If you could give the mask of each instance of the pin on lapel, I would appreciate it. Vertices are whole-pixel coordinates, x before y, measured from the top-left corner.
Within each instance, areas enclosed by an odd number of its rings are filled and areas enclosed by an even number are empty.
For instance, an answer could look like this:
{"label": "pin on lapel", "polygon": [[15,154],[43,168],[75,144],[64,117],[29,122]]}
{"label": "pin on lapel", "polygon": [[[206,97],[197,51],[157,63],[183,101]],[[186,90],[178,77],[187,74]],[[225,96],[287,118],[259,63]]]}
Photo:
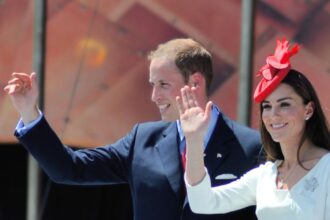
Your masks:
{"label": "pin on lapel", "polygon": [[217,153],[217,158],[222,158],[222,154],[221,153]]}

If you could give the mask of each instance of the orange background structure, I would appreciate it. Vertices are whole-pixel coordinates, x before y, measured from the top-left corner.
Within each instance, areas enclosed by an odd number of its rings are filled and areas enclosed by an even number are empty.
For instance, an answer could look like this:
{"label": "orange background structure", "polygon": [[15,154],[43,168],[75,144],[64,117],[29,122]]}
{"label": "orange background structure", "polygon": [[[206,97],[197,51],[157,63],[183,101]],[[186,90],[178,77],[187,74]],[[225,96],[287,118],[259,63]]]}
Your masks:
{"label": "orange background structure", "polygon": [[[52,126],[67,145],[82,147],[103,145],[114,141],[129,131],[134,124],[142,121],[159,119],[159,112],[150,100],[151,89],[148,83],[148,62],[146,58],[149,51],[154,49],[158,44],[173,38],[182,37],[191,37],[205,45],[213,53],[215,78],[211,98],[226,114],[235,119],[237,111],[241,21],[241,0],[191,0],[187,1],[167,0],[50,0],[48,4],[47,16],[45,113]],[[293,67],[307,74],[314,84],[320,96],[328,118],[330,117],[330,104],[328,88],[330,81],[330,2],[319,0],[262,0],[257,1],[255,26],[254,73],[264,64],[266,56],[273,52],[276,39],[285,36],[302,44],[302,50],[293,60]],[[32,0],[1,0],[0,5],[0,85],[3,89],[12,72],[32,72],[33,42],[33,26],[34,6]],[[8,97],[2,92],[0,96],[0,143],[18,143],[12,135],[19,117],[13,108]],[[257,105],[253,103],[251,126],[257,128]],[[253,76],[254,88],[257,78]]]}

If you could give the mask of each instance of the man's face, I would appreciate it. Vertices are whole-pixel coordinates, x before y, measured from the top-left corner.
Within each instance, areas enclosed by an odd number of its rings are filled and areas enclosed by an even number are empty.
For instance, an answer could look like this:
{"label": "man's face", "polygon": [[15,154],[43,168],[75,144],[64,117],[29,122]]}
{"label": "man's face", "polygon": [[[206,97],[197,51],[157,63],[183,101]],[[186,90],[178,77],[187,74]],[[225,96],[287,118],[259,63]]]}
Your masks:
{"label": "man's face", "polygon": [[156,104],[159,109],[161,116],[162,120],[167,121],[173,121],[179,119],[179,113],[176,104],[176,96],[180,96],[180,89],[185,85],[183,77],[173,61],[165,58],[155,58],[150,62],[149,75],[149,81],[152,87],[152,91],[151,100]]}

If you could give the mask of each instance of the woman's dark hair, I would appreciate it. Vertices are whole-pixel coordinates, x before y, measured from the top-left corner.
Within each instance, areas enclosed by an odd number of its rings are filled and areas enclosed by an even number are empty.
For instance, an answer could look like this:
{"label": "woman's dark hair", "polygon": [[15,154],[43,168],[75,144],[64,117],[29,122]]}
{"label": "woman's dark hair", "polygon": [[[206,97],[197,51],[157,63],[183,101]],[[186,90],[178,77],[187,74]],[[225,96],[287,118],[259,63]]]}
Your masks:
{"label": "woman's dark hair", "polygon": [[[322,148],[330,150],[330,133],[327,121],[323,111],[318,97],[312,85],[308,79],[301,73],[295,70],[291,69],[285,78],[280,82],[286,84],[293,88],[296,93],[303,99],[303,102],[306,106],[309,102],[313,102],[314,110],[312,116],[306,122],[306,127],[299,146],[297,154],[297,159],[298,163],[302,166],[301,162],[299,157],[298,157],[300,149],[304,140],[309,139],[315,145]],[[284,160],[283,155],[279,143],[275,142],[271,137],[264,124],[261,119],[260,124],[260,128],[261,136],[265,151],[267,159],[272,161],[277,160]],[[262,116],[263,109],[261,103],[260,105],[260,119]]]}

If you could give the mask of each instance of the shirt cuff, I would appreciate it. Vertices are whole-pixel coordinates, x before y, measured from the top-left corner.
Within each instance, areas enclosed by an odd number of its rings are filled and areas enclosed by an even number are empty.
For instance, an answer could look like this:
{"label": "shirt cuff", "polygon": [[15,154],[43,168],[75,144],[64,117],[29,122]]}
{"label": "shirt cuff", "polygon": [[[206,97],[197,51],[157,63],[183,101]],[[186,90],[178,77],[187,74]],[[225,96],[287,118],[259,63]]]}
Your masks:
{"label": "shirt cuff", "polygon": [[21,120],[23,119],[20,119],[17,125],[15,131],[16,129],[16,131],[19,136],[23,136],[25,134],[37,124],[42,119],[43,115],[43,113],[39,111],[39,117],[36,119],[32,121],[25,125],[23,121]]}

